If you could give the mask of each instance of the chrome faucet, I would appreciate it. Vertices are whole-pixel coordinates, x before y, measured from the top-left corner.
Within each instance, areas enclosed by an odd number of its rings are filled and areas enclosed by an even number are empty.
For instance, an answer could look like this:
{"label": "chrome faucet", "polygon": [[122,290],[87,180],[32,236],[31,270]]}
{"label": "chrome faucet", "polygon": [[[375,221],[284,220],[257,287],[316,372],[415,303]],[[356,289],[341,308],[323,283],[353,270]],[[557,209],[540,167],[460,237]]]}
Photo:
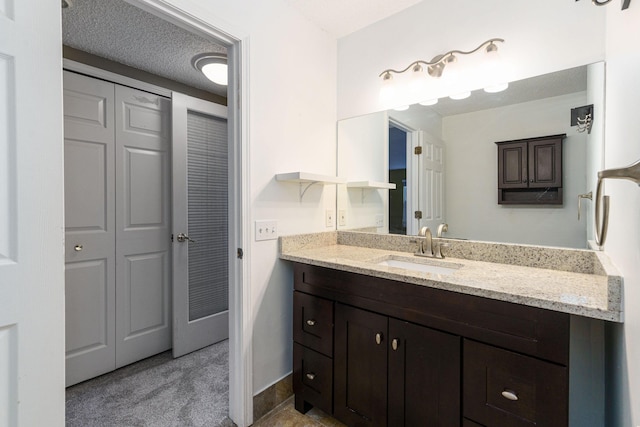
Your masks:
{"label": "chrome faucet", "polygon": [[[418,256],[441,258],[445,257],[442,249],[448,247],[448,243],[443,243],[438,240],[434,241],[431,231],[426,225],[420,229],[418,236],[420,237],[418,251],[414,254]],[[443,233],[448,230],[448,225],[443,223],[439,225],[437,232],[437,237],[441,238]]]}
{"label": "chrome faucet", "polygon": [[432,234],[428,226],[423,226],[419,232],[419,237],[423,237],[420,239],[418,251],[416,255],[433,257],[432,242]]}

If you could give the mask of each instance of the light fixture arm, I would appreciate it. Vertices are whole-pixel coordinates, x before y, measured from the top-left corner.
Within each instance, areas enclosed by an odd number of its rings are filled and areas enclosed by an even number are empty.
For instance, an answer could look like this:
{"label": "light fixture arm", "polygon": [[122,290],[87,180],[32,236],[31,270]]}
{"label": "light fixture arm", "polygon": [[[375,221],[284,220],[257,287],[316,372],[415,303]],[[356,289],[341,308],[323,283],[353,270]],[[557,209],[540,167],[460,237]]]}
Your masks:
{"label": "light fixture arm", "polygon": [[447,52],[441,55],[437,55],[430,61],[418,60],[411,63],[405,68],[401,70],[389,69],[382,71],[379,75],[379,77],[387,77],[391,75],[391,73],[397,74],[401,74],[418,65],[424,65],[428,67],[434,67],[444,65],[452,57],[456,55],[469,55],[474,53],[486,46],[488,46],[497,42],[504,43],[504,39],[500,38],[493,38],[484,42],[474,49],[469,51],[453,50]]}

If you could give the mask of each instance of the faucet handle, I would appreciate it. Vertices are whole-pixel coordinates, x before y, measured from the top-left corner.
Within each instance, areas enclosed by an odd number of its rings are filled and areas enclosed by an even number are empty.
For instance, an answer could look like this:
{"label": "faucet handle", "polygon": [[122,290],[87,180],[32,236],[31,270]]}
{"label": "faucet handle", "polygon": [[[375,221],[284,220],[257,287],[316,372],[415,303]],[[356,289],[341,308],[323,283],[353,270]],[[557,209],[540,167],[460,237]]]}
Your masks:
{"label": "faucet handle", "polygon": [[448,224],[446,223],[442,223],[438,226],[437,233],[437,237],[440,238],[441,238],[443,233],[448,232]]}
{"label": "faucet handle", "polygon": [[449,243],[437,242],[434,248],[434,257],[444,259],[445,255],[443,249],[447,249],[450,245]]}

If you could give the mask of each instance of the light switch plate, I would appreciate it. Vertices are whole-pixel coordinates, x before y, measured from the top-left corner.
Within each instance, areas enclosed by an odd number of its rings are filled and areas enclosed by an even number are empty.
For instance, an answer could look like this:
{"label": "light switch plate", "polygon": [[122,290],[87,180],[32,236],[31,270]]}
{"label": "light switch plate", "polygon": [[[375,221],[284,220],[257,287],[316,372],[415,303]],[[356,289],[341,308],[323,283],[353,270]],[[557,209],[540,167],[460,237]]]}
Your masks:
{"label": "light switch plate", "polygon": [[255,241],[273,240],[278,238],[277,220],[255,220]]}

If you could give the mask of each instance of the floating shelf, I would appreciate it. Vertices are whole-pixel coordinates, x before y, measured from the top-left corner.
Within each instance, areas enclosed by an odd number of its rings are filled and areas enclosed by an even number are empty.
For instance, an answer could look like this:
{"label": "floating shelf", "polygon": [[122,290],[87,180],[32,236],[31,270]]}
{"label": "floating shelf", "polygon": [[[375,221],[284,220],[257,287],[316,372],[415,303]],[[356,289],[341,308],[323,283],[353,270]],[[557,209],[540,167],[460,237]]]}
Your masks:
{"label": "floating shelf", "polygon": [[315,174],[304,172],[293,172],[291,173],[284,173],[276,175],[276,180],[282,182],[309,183],[313,184],[317,183],[324,184],[341,184],[345,183],[345,180],[334,176]]}
{"label": "floating shelf", "polygon": [[379,182],[373,181],[358,181],[354,182],[348,182],[347,185],[348,188],[374,189],[396,189],[396,184],[394,183]]}
{"label": "floating shelf", "polygon": [[[315,174],[304,172],[292,172],[290,173],[276,174],[276,181],[282,182],[299,183],[300,187],[300,201],[301,201],[305,193],[312,185],[317,184],[327,185],[334,184],[344,184],[346,180],[333,176]],[[303,184],[308,184],[305,186],[303,190]]]}

